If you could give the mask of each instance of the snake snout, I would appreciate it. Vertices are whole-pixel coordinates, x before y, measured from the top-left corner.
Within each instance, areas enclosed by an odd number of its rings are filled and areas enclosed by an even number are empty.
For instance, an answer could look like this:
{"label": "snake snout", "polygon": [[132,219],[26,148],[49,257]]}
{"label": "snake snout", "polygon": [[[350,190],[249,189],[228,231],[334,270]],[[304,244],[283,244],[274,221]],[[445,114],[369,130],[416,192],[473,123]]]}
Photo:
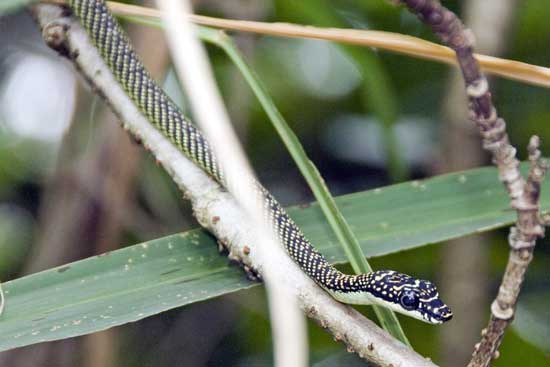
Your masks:
{"label": "snake snout", "polygon": [[451,310],[447,305],[443,304],[441,305],[443,306],[436,308],[432,309],[432,313],[434,318],[440,323],[446,322],[452,319],[453,315],[453,314]]}

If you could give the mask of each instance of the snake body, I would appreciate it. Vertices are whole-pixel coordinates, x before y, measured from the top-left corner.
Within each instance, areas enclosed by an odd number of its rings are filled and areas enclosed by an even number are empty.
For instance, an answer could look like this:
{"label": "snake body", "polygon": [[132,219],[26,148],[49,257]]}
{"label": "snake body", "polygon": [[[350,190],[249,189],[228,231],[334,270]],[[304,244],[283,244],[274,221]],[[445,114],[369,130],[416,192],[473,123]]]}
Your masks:
{"label": "snake body", "polygon": [[[453,317],[450,309],[439,297],[437,289],[431,282],[419,279],[391,270],[383,270],[357,275],[348,275],[341,272],[331,265],[310,243],[299,228],[272,195],[258,183],[256,183],[257,192],[262,198],[268,218],[281,242],[290,256],[304,272],[340,302],[356,304],[378,304],[429,323],[442,323]],[[179,149],[196,164],[222,185],[226,184],[225,176],[208,142],[194,124],[188,121],[176,105],[156,83],[139,60],[122,28],[109,11],[103,0],[70,0],[69,4],[73,12],[77,16],[113,74],[129,96],[149,120]]]}

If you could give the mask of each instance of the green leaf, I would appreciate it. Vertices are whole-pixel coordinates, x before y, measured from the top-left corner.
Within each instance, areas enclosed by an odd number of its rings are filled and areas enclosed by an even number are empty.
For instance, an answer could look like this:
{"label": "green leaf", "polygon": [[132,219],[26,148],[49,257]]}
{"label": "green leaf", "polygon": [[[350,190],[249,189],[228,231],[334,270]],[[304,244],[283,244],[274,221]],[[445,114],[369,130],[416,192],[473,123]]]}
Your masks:
{"label": "green leaf", "polygon": [[[216,241],[203,230],[193,230],[98,256],[5,283],[6,309],[0,320],[0,350],[90,333],[144,318],[173,308],[251,287],[257,284],[247,280],[240,268],[228,265],[227,257],[218,254]],[[497,171],[491,167],[466,172],[440,176],[424,181],[416,181],[339,197],[335,200],[358,238],[365,253],[372,257],[404,250],[510,224],[515,218],[515,213],[509,207],[507,196],[497,179]],[[346,258],[316,203],[306,208],[291,208],[289,212],[310,239],[331,262],[340,263]],[[550,208],[549,183],[544,183],[542,206],[546,211]]]}

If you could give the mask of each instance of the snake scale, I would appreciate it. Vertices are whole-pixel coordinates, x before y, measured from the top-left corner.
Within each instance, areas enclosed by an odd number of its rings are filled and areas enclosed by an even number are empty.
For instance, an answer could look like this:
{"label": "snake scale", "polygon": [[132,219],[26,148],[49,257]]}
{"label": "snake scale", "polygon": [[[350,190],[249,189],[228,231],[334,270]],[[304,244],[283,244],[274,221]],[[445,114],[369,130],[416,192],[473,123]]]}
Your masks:
{"label": "snake scale", "polygon": [[[431,282],[419,279],[391,270],[383,270],[357,275],[344,274],[331,265],[312,245],[274,197],[258,183],[255,186],[262,198],[267,214],[276,234],[288,253],[304,272],[336,299],[344,303],[359,304],[376,304],[432,324],[438,324],[449,320],[453,317],[450,308],[440,299],[437,289]],[[175,104],[154,81],[136,55],[124,31],[110,12],[103,0],[69,0],[71,10],[79,19],[115,77],[144,115],[178,148],[189,158],[223,186],[226,182],[223,172],[208,142],[201,133],[183,114]]]}

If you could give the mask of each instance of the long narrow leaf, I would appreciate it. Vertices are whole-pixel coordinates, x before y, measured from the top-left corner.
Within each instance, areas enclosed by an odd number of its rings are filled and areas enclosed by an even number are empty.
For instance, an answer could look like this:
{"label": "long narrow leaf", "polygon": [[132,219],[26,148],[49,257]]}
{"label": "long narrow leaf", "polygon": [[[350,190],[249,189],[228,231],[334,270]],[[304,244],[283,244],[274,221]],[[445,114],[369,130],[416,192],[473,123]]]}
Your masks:
{"label": "long narrow leaf", "polygon": [[[0,317],[0,351],[35,343],[86,334],[141,319],[173,308],[251,287],[256,284],[247,280],[240,268],[228,265],[228,259],[218,253],[215,239],[202,230],[195,230],[123,249],[5,283],[6,299],[5,313]],[[363,251],[372,257],[409,249],[507,225],[516,220],[494,168],[484,168],[461,173],[441,176],[423,181],[416,181],[335,198],[359,240]],[[346,257],[316,203],[307,208],[290,208],[289,213],[321,252],[333,263],[343,263]],[[542,201],[543,210],[550,210],[550,183],[544,182]]]}

